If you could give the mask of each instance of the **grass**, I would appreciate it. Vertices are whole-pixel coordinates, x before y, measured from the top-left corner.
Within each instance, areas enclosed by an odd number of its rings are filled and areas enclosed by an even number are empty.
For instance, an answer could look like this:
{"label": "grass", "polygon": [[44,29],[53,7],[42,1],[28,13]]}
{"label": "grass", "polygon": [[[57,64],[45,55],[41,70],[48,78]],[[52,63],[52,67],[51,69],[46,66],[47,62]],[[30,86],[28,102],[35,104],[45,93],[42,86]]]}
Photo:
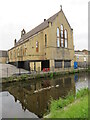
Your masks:
{"label": "grass", "polygon": [[68,96],[65,97],[67,98],[59,98],[59,100],[51,100],[50,110],[50,114],[45,117],[46,119],[46,117],[49,118],[87,118],[88,116],[88,89],[86,88],[87,89],[82,89],[78,91],[76,95],[75,95],[70,92]]}
{"label": "grass", "polygon": [[41,73],[35,74],[22,74],[18,76],[14,76],[2,78],[2,83],[15,82],[19,81],[23,81],[32,79],[36,79],[49,78],[51,79],[57,77],[58,76],[62,76],[66,75],[73,74],[81,72],[89,72],[90,70],[90,68],[83,70],[79,70],[67,71],[59,72],[61,71],[57,72],[47,73],[39,74]]}
{"label": "grass", "polygon": [[74,103],[69,106],[67,106],[67,108],[60,110],[56,111],[56,110],[52,112],[50,116],[48,117],[53,118],[88,118],[88,96],[87,95],[85,96],[79,100],[78,100]]}

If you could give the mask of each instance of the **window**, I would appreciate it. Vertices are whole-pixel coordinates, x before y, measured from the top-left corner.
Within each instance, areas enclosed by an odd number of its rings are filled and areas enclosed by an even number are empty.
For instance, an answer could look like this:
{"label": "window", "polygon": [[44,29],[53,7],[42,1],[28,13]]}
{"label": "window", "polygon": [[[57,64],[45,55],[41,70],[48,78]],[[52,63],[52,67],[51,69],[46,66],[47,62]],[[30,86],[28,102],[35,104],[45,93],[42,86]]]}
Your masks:
{"label": "window", "polygon": [[57,47],[60,47],[60,42],[58,37],[57,40]]}
{"label": "window", "polygon": [[64,47],[64,42],[63,44],[64,41],[62,37],[61,40],[61,47]]}
{"label": "window", "polygon": [[24,48],[24,54],[26,57],[27,53],[27,47],[25,43]]}
{"label": "window", "polygon": [[60,27],[60,31],[58,27],[57,29],[57,47],[60,47],[60,45],[63,49],[63,47],[67,48],[68,46],[68,35],[67,30],[64,30],[64,26],[62,24]]}
{"label": "window", "polygon": [[68,68],[71,67],[71,61],[70,60],[66,60],[65,62],[64,60],[64,68]]}
{"label": "window", "polygon": [[45,47],[47,47],[47,35],[45,33]]}
{"label": "window", "polygon": [[38,40],[37,42],[36,40],[36,52],[38,52],[39,44]]}
{"label": "window", "polygon": [[22,52],[22,46],[21,49],[21,57],[23,55]]}
{"label": "window", "polygon": [[60,60],[55,60],[55,68],[62,68],[62,61]]}
{"label": "window", "polygon": [[61,25],[60,30],[61,28],[60,34],[61,42],[60,40],[61,44],[60,42],[62,48],[63,46],[64,48],[64,31],[63,33],[64,29],[63,25]]}
{"label": "window", "polygon": [[14,49],[14,58],[16,58],[16,51]]}
{"label": "window", "polygon": [[16,56],[19,56],[19,48],[17,49],[17,53],[18,55]]}
{"label": "window", "polygon": [[57,37],[59,37],[59,28],[57,28]]}
{"label": "window", "polygon": [[63,25],[61,25],[61,31],[63,31]]}
{"label": "window", "polygon": [[60,37],[59,32],[59,28],[57,28],[57,47],[60,47]]}
{"label": "window", "polygon": [[65,48],[69,47],[68,46],[68,42],[67,38],[68,40],[67,34],[67,30],[64,31],[65,45]]}
{"label": "window", "polygon": [[12,52],[10,52],[10,57],[12,60]]}

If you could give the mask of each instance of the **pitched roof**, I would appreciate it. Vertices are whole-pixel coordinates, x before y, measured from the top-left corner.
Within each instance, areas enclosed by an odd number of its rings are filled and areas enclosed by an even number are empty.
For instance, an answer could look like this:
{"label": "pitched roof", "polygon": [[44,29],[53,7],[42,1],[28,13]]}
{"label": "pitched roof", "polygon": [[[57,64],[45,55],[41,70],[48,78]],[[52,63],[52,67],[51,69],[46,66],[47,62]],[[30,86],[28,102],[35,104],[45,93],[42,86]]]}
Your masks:
{"label": "pitched roof", "polygon": [[53,21],[57,16],[60,11],[59,12],[53,15],[53,16],[46,20],[42,23],[27,33],[21,37],[21,39],[17,42],[16,46],[17,45],[22,42],[26,39],[32,36],[46,28],[49,27],[49,23],[48,25],[49,22],[53,22]]}

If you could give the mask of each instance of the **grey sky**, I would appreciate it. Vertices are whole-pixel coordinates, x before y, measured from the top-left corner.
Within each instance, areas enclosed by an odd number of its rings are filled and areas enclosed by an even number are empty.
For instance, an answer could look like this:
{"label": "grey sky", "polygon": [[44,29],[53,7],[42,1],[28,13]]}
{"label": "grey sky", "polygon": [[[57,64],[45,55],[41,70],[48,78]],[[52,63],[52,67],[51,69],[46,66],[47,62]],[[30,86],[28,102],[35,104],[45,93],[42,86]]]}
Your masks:
{"label": "grey sky", "polygon": [[50,17],[54,14],[60,10],[60,5],[62,5],[63,10],[70,24],[74,31],[74,41],[75,49],[80,49],[80,50],[84,49],[88,49],[88,0],[0,0],[0,49],[3,50],[7,50],[13,47],[15,37],[18,41],[19,39],[21,34],[21,30],[24,28],[26,31],[27,32],[31,30],[31,29],[35,27],[42,22],[45,17],[46,19]]}

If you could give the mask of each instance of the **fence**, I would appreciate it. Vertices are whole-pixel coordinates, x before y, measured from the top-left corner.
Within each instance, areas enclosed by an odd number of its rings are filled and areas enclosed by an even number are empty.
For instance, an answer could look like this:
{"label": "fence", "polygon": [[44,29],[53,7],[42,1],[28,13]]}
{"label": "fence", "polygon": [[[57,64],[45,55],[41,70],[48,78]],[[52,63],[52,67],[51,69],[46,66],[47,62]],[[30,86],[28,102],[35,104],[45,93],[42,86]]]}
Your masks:
{"label": "fence", "polygon": [[[34,74],[32,75],[37,74],[42,74],[46,72],[61,72],[65,71],[63,72],[67,71],[66,72],[75,70],[74,69],[74,67],[64,68],[56,68],[52,67],[52,68],[40,71],[40,68],[38,68],[38,71],[35,71],[30,69],[30,71],[28,71],[24,69],[15,67],[15,66],[8,64],[3,64],[2,67],[0,63],[0,78],[9,77],[13,75],[27,74]],[[77,68],[80,69],[84,69],[82,68]]]}

